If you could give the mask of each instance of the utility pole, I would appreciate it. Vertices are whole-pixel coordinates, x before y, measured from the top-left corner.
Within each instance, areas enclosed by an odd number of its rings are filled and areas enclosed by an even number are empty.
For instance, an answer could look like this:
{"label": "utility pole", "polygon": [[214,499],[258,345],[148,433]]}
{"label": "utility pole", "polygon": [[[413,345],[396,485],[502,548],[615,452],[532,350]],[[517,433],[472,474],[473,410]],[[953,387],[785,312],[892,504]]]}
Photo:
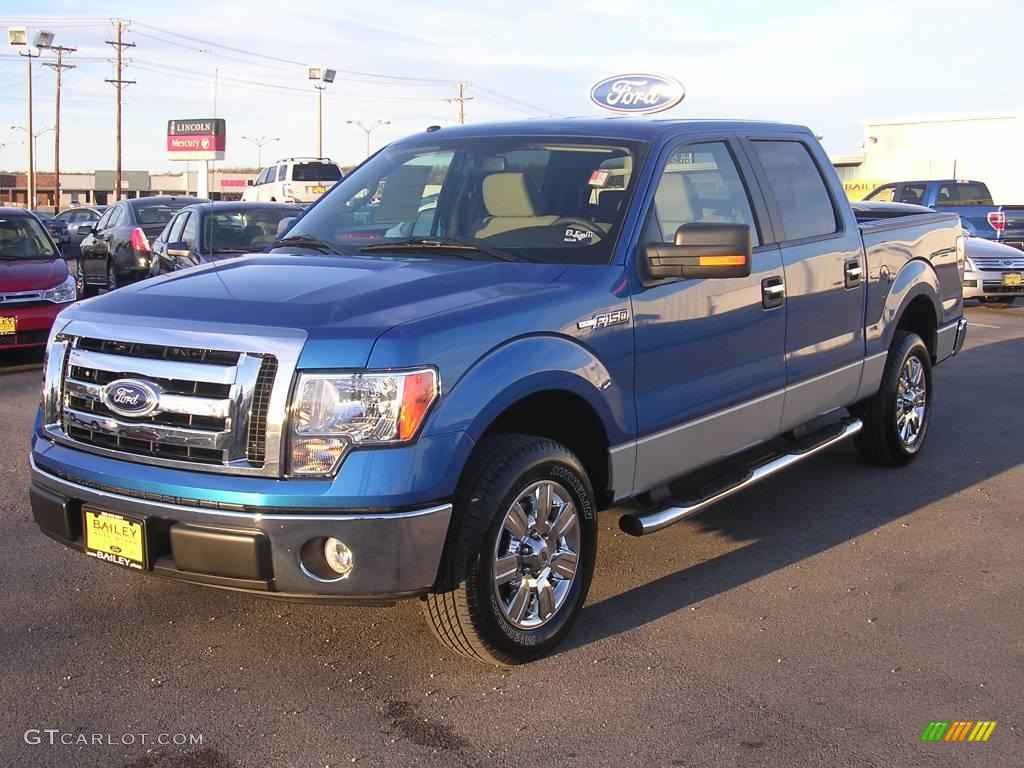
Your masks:
{"label": "utility pole", "polygon": [[28,165],[27,176],[27,188],[26,207],[30,210],[35,208],[36,198],[35,167],[33,131],[33,107],[32,59],[40,57],[41,53],[37,51],[34,55],[31,50],[18,52],[28,60],[27,97],[28,108],[27,115],[28,132],[27,147],[27,161]]}
{"label": "utility pole", "polygon": [[123,31],[127,25],[119,19],[115,22],[116,34],[116,40],[105,42],[116,49],[116,77],[105,81],[114,85],[116,90],[116,162],[114,200],[115,202],[121,199],[122,185],[122,94],[124,86],[134,84],[135,80],[123,80],[123,70],[124,66],[123,49],[136,47],[134,43],[123,42]]}
{"label": "utility pole", "polygon": [[458,96],[452,99],[446,100],[450,103],[457,103],[459,108],[458,121],[460,125],[465,123],[465,103],[473,99],[473,97],[465,95],[467,89],[471,84],[467,82],[459,82],[456,86]]}
{"label": "utility pole", "polygon": [[55,131],[54,148],[54,185],[55,189],[54,204],[55,212],[59,212],[61,204],[60,157],[60,130],[62,70],[75,68],[75,65],[63,63],[63,53],[73,53],[78,49],[62,46],[54,46],[49,50],[56,51],[56,63],[45,62],[44,65],[56,71]]}

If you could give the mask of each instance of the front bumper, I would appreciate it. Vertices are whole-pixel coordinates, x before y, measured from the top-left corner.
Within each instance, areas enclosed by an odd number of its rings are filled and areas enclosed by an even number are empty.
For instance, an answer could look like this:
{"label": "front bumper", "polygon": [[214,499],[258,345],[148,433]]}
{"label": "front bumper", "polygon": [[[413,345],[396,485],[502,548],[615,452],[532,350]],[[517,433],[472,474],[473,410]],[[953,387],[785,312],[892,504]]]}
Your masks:
{"label": "front bumper", "polygon": [[[382,603],[424,594],[434,585],[453,507],[448,503],[407,511],[378,513],[310,510],[292,513],[266,512],[247,507],[228,509],[226,505],[165,498],[92,483],[87,484],[46,471],[31,458],[31,503],[35,520],[45,534],[71,548],[84,551],[81,508],[85,505],[145,521],[150,568],[153,574],[199,584],[289,598]],[[353,553],[354,566],[346,578],[324,579],[320,541],[327,536],[341,539]]]}
{"label": "front bumper", "polygon": [[0,316],[15,318],[17,330],[15,334],[0,335],[0,349],[6,349],[39,346],[45,345],[51,328],[58,313],[69,304],[56,304],[49,302],[41,302],[37,304],[20,306],[14,305],[0,310]]}
{"label": "front bumper", "polygon": [[991,297],[1024,296],[1024,285],[1012,286],[1002,285],[1004,272],[1011,272],[1016,270],[973,270],[967,269],[964,274],[963,287],[963,299],[973,299]]}

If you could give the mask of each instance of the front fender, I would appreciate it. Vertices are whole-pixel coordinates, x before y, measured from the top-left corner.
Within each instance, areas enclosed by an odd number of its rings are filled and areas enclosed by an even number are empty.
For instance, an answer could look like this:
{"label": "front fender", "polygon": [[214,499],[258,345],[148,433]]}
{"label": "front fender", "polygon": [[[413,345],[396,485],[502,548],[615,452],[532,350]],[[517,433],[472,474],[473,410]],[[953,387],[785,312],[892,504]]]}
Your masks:
{"label": "front fender", "polygon": [[928,298],[934,312],[936,326],[940,325],[941,311],[939,279],[932,265],[923,259],[915,259],[905,263],[891,283],[880,309],[874,318],[868,318],[867,333],[868,356],[888,350],[894,333],[905,310],[914,299],[922,295]]}
{"label": "front fender", "polygon": [[635,436],[635,412],[629,406],[632,381],[615,381],[606,367],[589,349],[566,337],[551,335],[532,335],[512,340],[491,350],[474,364],[443,396],[427,427],[427,433],[437,434],[454,431],[465,431],[476,441],[503,410],[527,396],[546,391],[559,390],[578,395],[590,405],[601,420],[611,446]]}

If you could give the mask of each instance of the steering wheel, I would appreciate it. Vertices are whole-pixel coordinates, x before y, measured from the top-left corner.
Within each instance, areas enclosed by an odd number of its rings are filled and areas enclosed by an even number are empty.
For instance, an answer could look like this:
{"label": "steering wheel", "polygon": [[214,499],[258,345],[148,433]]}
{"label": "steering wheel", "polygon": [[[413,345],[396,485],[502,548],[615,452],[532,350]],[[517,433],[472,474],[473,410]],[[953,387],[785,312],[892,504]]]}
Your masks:
{"label": "steering wheel", "polygon": [[602,235],[601,228],[593,222],[577,217],[560,217],[553,222],[548,226],[555,227],[574,227],[586,233],[589,233],[592,237],[583,240],[573,239],[568,239],[572,236],[566,235],[566,242],[573,242],[577,244],[595,244],[602,239]]}

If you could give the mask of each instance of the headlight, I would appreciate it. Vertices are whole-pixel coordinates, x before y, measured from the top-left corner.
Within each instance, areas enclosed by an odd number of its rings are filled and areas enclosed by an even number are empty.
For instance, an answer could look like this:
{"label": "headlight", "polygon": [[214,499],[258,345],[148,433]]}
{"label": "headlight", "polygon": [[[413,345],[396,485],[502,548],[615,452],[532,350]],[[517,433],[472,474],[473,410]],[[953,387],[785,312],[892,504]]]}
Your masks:
{"label": "headlight", "polygon": [[967,270],[972,271],[978,271],[973,261],[969,257],[965,256],[964,259],[965,265]]}
{"label": "headlight", "polygon": [[69,275],[61,284],[45,291],[42,296],[44,300],[59,304],[72,302],[76,300],[77,296],[76,285],[73,276]]}
{"label": "headlight", "polygon": [[414,438],[427,412],[438,394],[437,374],[432,368],[406,372],[353,373],[304,373],[300,375],[291,411],[290,472],[296,475],[329,475],[334,473],[348,450],[357,445],[386,445],[407,442]]}

